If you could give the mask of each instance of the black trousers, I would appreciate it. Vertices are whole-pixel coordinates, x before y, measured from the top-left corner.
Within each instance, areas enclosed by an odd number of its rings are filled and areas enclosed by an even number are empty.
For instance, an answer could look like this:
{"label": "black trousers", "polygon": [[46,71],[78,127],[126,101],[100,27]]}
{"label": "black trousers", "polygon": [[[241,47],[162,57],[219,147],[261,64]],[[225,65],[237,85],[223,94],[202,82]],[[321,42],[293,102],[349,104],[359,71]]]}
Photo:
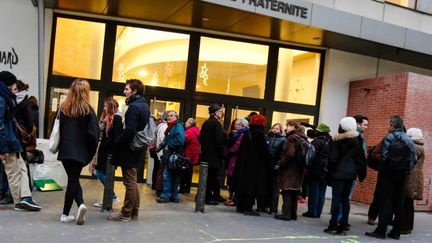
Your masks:
{"label": "black trousers", "polygon": [[218,179],[218,174],[219,168],[215,167],[209,167],[208,169],[208,173],[206,189],[206,201],[210,201],[215,199],[216,197],[220,195],[220,185]]}
{"label": "black trousers", "polygon": [[378,209],[379,211],[378,205],[379,207],[378,202],[379,193],[378,188],[378,183],[380,179],[380,174],[378,171],[376,186],[375,188],[373,200],[369,207],[368,214],[368,218],[371,219],[376,220],[378,216]]}
{"label": "black trousers", "polygon": [[180,191],[189,193],[190,191],[192,179],[193,169],[193,167],[190,167],[189,169],[180,175],[180,184],[179,182]]}
{"label": "black trousers", "polygon": [[379,191],[378,195],[379,215],[379,220],[378,225],[374,232],[384,237],[387,232],[387,228],[392,219],[394,213],[393,227],[391,233],[395,236],[399,236],[401,228],[400,227],[400,215],[401,209],[403,205],[403,190],[406,176],[401,173],[381,173],[381,176],[377,186]]}
{"label": "black trousers", "polygon": [[69,215],[74,199],[78,207],[84,203],[82,189],[79,181],[79,177],[81,173],[83,166],[81,163],[73,160],[66,160],[62,162],[63,166],[68,176],[68,180],[67,187],[65,195],[65,198],[63,212],[64,215]]}
{"label": "black trousers", "polygon": [[287,218],[296,220],[297,218],[297,199],[300,193],[300,190],[282,190],[281,192],[283,201],[282,210],[282,216],[286,217]]}
{"label": "black trousers", "polygon": [[156,183],[158,171],[160,166],[160,160],[159,160],[156,152],[151,152],[151,156],[154,160],[154,165],[152,173],[152,188],[154,191]]}
{"label": "black trousers", "polygon": [[413,230],[414,222],[414,200],[406,196],[405,195],[403,202],[403,206],[401,212],[401,224],[400,222],[401,227],[401,231],[411,231]]}

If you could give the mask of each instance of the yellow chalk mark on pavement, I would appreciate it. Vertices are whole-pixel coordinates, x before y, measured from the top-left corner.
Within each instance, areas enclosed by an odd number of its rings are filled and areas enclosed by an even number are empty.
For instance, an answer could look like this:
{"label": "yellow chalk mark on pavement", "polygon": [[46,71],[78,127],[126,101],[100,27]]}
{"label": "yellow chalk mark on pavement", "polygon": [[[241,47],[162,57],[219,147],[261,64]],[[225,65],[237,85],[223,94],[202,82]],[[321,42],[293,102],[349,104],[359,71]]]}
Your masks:
{"label": "yellow chalk mark on pavement", "polygon": [[306,240],[313,240],[334,239],[341,239],[341,243],[359,243],[358,236],[353,235],[347,236],[317,236],[311,235],[295,236],[291,236],[269,237],[247,238],[230,238],[220,239],[215,236],[208,233],[202,230],[198,230],[201,232],[213,238],[214,239],[206,242],[209,243],[215,242],[234,241],[260,241],[281,240],[297,240],[301,239]]}

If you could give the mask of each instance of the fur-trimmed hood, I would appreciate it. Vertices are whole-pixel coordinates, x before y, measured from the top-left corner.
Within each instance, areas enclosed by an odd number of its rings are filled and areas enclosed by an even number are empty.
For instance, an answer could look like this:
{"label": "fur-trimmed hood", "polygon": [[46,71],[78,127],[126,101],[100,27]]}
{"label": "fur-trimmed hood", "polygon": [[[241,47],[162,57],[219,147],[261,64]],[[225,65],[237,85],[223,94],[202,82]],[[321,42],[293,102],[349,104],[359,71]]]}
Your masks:
{"label": "fur-trimmed hood", "polygon": [[348,131],[350,132],[346,132],[338,134],[333,136],[333,141],[336,141],[345,139],[350,138],[355,138],[359,136],[360,135],[358,131]]}

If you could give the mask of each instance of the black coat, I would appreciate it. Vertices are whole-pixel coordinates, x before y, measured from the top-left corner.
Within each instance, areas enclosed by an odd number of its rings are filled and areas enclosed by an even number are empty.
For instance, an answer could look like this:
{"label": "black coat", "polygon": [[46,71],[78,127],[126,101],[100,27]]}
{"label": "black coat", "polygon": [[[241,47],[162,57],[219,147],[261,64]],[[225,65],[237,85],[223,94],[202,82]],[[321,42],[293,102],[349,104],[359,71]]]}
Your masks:
{"label": "black coat", "polygon": [[272,157],[272,163],[273,167],[275,167],[280,159],[283,148],[283,146],[286,141],[286,137],[280,134],[276,134],[272,132],[270,132],[265,136],[269,149],[270,153]]}
{"label": "black coat", "polygon": [[19,123],[24,126],[27,132],[30,133],[33,131],[33,115],[31,106],[28,100],[28,96],[24,96],[26,97],[17,105],[17,108]]}
{"label": "black coat", "polygon": [[126,168],[135,168],[140,164],[138,163],[143,163],[145,149],[138,151],[134,151],[130,149],[130,143],[137,132],[143,130],[147,124],[150,116],[149,106],[146,102],[144,97],[138,95],[134,95],[127,100],[128,110],[126,111],[124,123],[124,128],[122,132],[119,137],[115,140],[114,145],[113,165],[122,166]]}
{"label": "black coat", "polygon": [[243,136],[239,149],[233,176],[233,188],[238,195],[256,197],[268,194],[269,184],[272,172],[271,156],[265,138],[265,133],[263,127],[251,126],[249,130]]}
{"label": "black coat", "polygon": [[60,118],[60,140],[58,156],[58,160],[62,161],[69,160],[73,160],[78,162],[85,166],[92,160],[96,152],[97,144],[99,136],[99,128],[97,118],[92,108],[89,114],[81,117],[74,118],[65,116],[61,111]]}
{"label": "black coat", "polygon": [[96,169],[105,172],[106,168],[106,162],[108,154],[112,155],[114,148],[114,142],[117,137],[119,137],[122,131],[122,118],[119,114],[115,114],[113,120],[113,127],[109,130],[108,135],[105,131],[105,129],[99,132],[103,133],[98,152],[97,162]]}
{"label": "black coat", "polygon": [[328,168],[327,170],[328,160],[329,150],[331,142],[331,138],[330,135],[324,134],[320,134],[322,135],[318,135],[312,142],[313,147],[314,145],[315,151],[315,158],[314,158],[310,167],[308,170],[309,179],[314,180],[322,180],[326,179]]}
{"label": "black coat", "polygon": [[220,122],[216,118],[212,116],[204,122],[201,129],[199,139],[201,146],[201,160],[209,163],[209,167],[220,168],[223,166],[223,159],[225,139],[226,139],[225,132]]}
{"label": "black coat", "polygon": [[346,132],[335,136],[330,146],[328,166],[329,174],[332,179],[344,179],[355,180],[358,176],[360,181],[362,181],[366,175],[364,174],[366,169],[366,160],[365,155],[362,144],[362,140],[357,131],[352,132]]}

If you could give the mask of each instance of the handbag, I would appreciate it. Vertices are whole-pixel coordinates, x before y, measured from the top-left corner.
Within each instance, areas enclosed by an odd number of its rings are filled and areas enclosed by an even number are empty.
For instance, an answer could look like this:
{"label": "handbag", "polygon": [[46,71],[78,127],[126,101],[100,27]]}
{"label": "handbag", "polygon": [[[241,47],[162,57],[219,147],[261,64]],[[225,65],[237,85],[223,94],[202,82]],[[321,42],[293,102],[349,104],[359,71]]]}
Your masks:
{"label": "handbag", "polygon": [[188,157],[182,156],[176,152],[172,152],[168,159],[167,165],[168,167],[168,169],[173,170],[179,173],[182,173],[187,171],[191,166],[191,165],[190,161]]}
{"label": "handbag", "polygon": [[378,145],[368,147],[367,158],[367,165],[372,169],[376,171],[378,171],[382,163],[381,156],[381,149],[383,145],[384,139],[377,144]]}
{"label": "handbag", "polygon": [[[30,133],[28,133],[25,127],[17,121],[15,117],[12,117],[13,119],[14,124],[20,140],[21,142],[24,146],[27,152],[28,151],[33,151],[36,147],[36,137],[34,132],[33,134],[33,131]],[[33,126],[33,130],[36,130],[34,128]]]}
{"label": "handbag", "polygon": [[59,148],[60,138],[60,108],[57,112],[57,114],[52,129],[49,140],[49,151],[54,154],[58,152]]}

